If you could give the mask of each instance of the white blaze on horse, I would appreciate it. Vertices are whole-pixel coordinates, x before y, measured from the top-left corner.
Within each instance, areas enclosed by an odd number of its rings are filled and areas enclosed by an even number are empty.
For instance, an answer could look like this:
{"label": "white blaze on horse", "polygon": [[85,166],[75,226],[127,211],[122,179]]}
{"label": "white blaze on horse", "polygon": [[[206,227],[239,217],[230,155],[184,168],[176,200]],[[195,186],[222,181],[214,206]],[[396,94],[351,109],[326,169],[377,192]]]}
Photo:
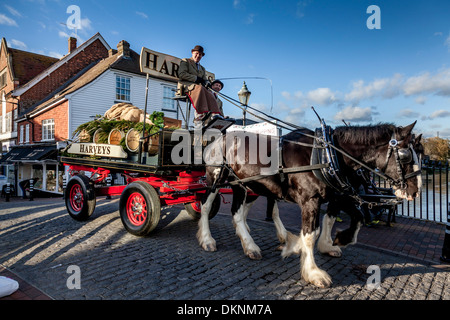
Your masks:
{"label": "white blaze on horse", "polygon": [[[209,146],[210,153],[220,153],[214,157],[219,163],[207,166],[207,184],[212,188],[206,192],[202,205],[201,215],[197,237],[202,248],[207,251],[216,251],[216,244],[209,227],[208,214],[212,204],[219,191],[217,186],[228,181],[233,189],[233,199],[231,211],[236,232],[241,241],[244,253],[252,259],[261,259],[261,250],[252,239],[246,220],[249,209],[256,199],[255,194],[278,200],[284,200],[297,203],[301,207],[302,227],[299,236],[286,231],[279,217],[278,207],[274,205],[273,216],[279,240],[284,244],[282,256],[288,256],[293,253],[300,253],[301,275],[307,281],[319,287],[328,287],[332,282],[330,276],[316,265],[314,254],[314,244],[319,237],[318,250],[332,256],[341,256],[341,247],[356,242],[357,234],[363,220],[361,213],[351,192],[341,192],[318,177],[317,173],[328,168],[315,167],[313,172],[312,158],[314,141],[314,132],[307,129],[301,129],[290,133],[280,138],[276,137],[261,139],[262,135],[246,133],[247,138],[218,139]],[[330,135],[334,147],[340,151],[335,154],[340,176],[350,183],[356,179],[356,172],[363,165],[374,169],[379,167],[379,172],[393,184],[397,196],[410,200],[419,195],[421,184],[419,159],[412,145],[414,138],[412,132],[415,123],[405,127],[398,127],[389,124],[361,127],[337,127]],[[331,238],[331,230],[340,209],[352,216],[350,228],[337,234],[334,243]],[[328,209],[323,219],[322,230],[320,237],[320,204],[328,202]],[[266,151],[264,162],[259,157],[255,162],[254,154],[261,154],[261,150]],[[272,163],[267,163],[266,159],[276,160],[276,171]]]}

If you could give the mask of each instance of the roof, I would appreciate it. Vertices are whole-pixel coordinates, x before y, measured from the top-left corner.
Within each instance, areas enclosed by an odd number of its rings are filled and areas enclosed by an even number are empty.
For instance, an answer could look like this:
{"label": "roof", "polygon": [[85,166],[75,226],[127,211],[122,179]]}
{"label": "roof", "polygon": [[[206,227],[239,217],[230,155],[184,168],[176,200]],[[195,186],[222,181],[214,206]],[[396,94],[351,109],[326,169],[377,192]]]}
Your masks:
{"label": "roof", "polygon": [[0,159],[0,163],[6,162],[25,161],[40,161],[48,159],[56,160],[57,150],[55,145],[30,145],[28,146],[16,146],[11,148],[11,150]]}
{"label": "roof", "polygon": [[[27,115],[34,116],[59,102],[64,100],[66,96],[82,88],[92,82],[109,69],[118,70],[136,74],[142,76],[146,76],[146,74],[140,71],[140,55],[134,51],[130,49],[130,57],[124,57],[120,51],[108,57],[101,60],[93,66],[91,64],[54,91],[46,98],[36,104],[25,112]],[[24,118],[18,118],[19,121]],[[19,117],[23,115],[22,113]]]}
{"label": "roof", "polygon": [[31,79],[26,83],[15,89],[13,95],[16,96],[20,96],[31,88],[47,76],[74,57],[80,52],[82,51],[96,40],[100,40],[107,50],[111,49],[99,32],[92,37],[74,50],[63,57],[55,63],[49,67],[39,73]]}
{"label": "roof", "polygon": [[25,84],[37,75],[57,62],[59,59],[39,54],[34,53],[12,48],[8,48],[8,46],[5,39],[2,39],[2,44],[4,44],[6,48],[7,54],[10,58],[7,63],[11,63],[10,67],[11,73],[13,80],[18,80],[20,84]]}
{"label": "roof", "polygon": [[138,74],[144,76],[146,75],[140,71],[139,54],[130,49],[130,57],[124,57],[121,52],[115,54],[101,60],[92,67],[92,64],[70,79],[59,88],[52,92],[51,95],[42,101],[38,102],[32,109],[27,111],[29,115],[33,116],[37,113],[64,99],[66,95],[70,94],[82,88],[95,80],[106,71],[110,69],[118,70]]}

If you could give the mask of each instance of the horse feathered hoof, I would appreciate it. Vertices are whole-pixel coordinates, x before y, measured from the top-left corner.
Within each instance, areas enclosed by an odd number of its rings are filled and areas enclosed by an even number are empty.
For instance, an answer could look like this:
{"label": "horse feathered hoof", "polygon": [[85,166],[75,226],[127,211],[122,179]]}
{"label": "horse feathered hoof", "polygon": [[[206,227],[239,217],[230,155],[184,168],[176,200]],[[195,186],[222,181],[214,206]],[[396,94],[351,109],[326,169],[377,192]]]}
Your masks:
{"label": "horse feathered hoof", "polygon": [[214,252],[218,250],[217,249],[215,245],[216,244],[203,244],[202,249],[203,247],[204,251],[210,252]]}
{"label": "horse feathered hoof", "polygon": [[204,251],[211,252],[217,251],[216,244],[216,243],[214,239],[210,239],[208,240],[200,241],[200,244]]}
{"label": "horse feathered hoof", "polygon": [[308,276],[304,277],[306,281],[310,283],[319,288],[327,288],[331,286],[332,282],[331,278],[328,274],[328,273],[322,270],[318,269],[316,269]]}
{"label": "horse feathered hoof", "polygon": [[319,288],[328,288],[330,287],[332,282],[331,283],[331,278],[330,280],[326,280],[322,279],[323,280],[317,280],[311,283],[315,286]]}
{"label": "horse feathered hoof", "polygon": [[260,252],[258,252],[250,251],[249,253],[248,251],[246,255],[251,259],[254,260],[261,260],[262,258],[262,256]]}
{"label": "horse feathered hoof", "polygon": [[342,252],[339,247],[336,248],[340,250],[331,251],[327,252],[328,255],[332,257],[339,258],[342,256]]}

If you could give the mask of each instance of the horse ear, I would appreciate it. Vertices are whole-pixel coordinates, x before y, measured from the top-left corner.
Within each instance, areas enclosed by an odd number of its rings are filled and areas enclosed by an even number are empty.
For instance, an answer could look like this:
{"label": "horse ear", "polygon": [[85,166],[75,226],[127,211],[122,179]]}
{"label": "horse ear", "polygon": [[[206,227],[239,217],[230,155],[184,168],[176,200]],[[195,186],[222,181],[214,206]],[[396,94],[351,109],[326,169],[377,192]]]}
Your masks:
{"label": "horse ear", "polygon": [[415,138],[415,143],[419,143],[421,141],[422,135],[421,133],[420,135]]}
{"label": "horse ear", "polygon": [[400,132],[398,132],[401,138],[402,139],[406,138],[409,134],[410,135],[414,127],[417,122],[418,121],[416,121],[411,124],[405,127],[398,127],[399,131]]}

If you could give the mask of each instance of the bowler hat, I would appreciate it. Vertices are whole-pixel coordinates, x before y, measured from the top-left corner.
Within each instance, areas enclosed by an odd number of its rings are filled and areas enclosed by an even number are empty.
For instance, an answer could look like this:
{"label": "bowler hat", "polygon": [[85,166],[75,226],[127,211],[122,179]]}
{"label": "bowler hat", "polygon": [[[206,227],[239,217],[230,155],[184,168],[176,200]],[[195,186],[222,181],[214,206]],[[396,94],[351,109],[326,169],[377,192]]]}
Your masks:
{"label": "bowler hat", "polygon": [[211,84],[211,86],[216,83],[219,83],[221,86],[223,90],[224,84],[219,80],[214,80]]}
{"label": "bowler hat", "polygon": [[190,52],[197,51],[203,55],[201,56],[205,56],[204,49],[202,46],[198,45],[197,45],[191,50],[192,51]]}

